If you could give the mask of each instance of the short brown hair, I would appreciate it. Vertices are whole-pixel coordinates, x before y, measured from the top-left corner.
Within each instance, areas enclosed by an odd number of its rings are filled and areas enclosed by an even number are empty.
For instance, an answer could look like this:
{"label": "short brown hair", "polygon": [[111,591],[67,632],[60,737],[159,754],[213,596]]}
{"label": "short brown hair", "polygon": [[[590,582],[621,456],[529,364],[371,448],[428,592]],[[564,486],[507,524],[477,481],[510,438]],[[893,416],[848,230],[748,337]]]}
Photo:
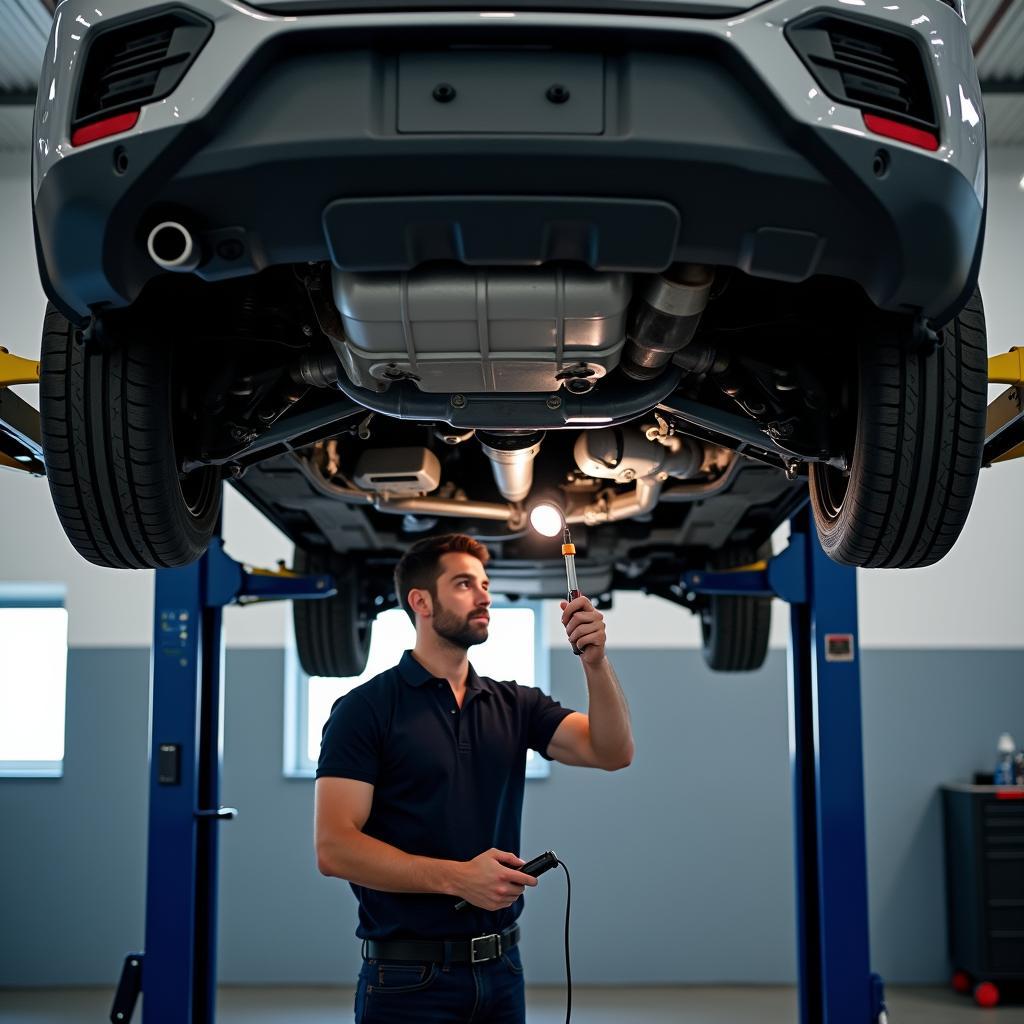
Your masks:
{"label": "short brown hair", "polygon": [[442,556],[449,553],[467,553],[486,565],[490,558],[489,550],[478,541],[465,534],[445,534],[422,539],[411,546],[400,559],[394,571],[395,592],[401,607],[405,609],[411,620],[415,625],[415,614],[408,603],[408,594],[411,589],[426,589],[436,601],[436,583],[441,573],[440,561]]}

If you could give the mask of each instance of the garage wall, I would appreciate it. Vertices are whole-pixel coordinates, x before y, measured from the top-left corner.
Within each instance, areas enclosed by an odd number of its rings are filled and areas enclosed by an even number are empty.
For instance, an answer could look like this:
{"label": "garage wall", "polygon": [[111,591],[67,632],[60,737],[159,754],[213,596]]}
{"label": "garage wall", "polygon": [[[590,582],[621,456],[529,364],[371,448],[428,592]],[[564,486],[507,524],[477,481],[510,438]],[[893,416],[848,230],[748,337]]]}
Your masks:
{"label": "garage wall", "polygon": [[[1006,569],[1002,543],[1013,509],[1024,507],[1024,472],[1019,464],[985,472],[968,526],[955,550],[937,566],[908,572],[862,573],[860,610],[863,643],[867,647],[1012,647],[1020,644],[1019,615],[1024,606],[1017,578]],[[115,572],[94,567],[77,558],[57,525],[44,483],[0,471],[0,502],[8,532],[0,551],[0,576],[7,580],[45,579],[66,581],[68,588],[70,643],[75,646],[149,646],[152,610],[152,574]],[[1024,149],[1004,149],[991,152],[989,231],[981,275],[989,319],[990,351],[997,352],[1024,341],[1024,292],[1019,283],[1020,241],[1024,236],[1024,192],[1018,186],[1024,171]],[[27,159],[0,161],[0,309],[4,310],[1,344],[26,357],[38,353],[40,325],[45,302],[37,281],[31,227]],[[699,646],[697,622],[659,599],[623,594],[609,622],[615,644],[637,648]],[[229,488],[225,519],[226,546],[236,558],[265,566],[292,555],[289,543]],[[228,645],[279,647],[285,643],[287,606],[269,605],[243,611],[229,610],[226,629]],[[785,646],[783,616],[776,616],[774,644]],[[35,389],[19,389],[33,397]]]}
{"label": "garage wall", "polygon": [[[638,753],[632,767],[615,775],[554,765],[551,777],[528,784],[522,852],[527,857],[551,847],[569,865],[573,882],[572,941],[574,977],[581,983],[792,983],[795,978],[794,896],[784,654],[774,651],[764,671],[750,676],[711,676],[696,651],[625,651],[615,658],[633,713]],[[124,954],[144,946],[148,656],[137,650],[75,649],[70,660],[66,775],[62,780],[4,780],[0,787],[0,819],[11,829],[0,847],[0,986],[114,985]],[[1009,726],[1024,735],[1024,699],[1018,653],[951,650],[940,653],[865,651],[863,703],[873,967],[891,982],[943,982],[946,977],[941,821],[937,785],[990,766],[997,734]],[[223,804],[238,807],[241,815],[222,829],[220,975],[224,983],[350,983],[357,967],[354,902],[346,884],[317,874],[311,843],[312,783],[282,778],[283,652],[240,650],[228,655]],[[558,984],[562,978],[563,876],[553,871],[527,899],[524,954],[532,982]],[[560,652],[552,655],[552,692],[568,706],[586,707],[577,660]],[[643,952],[629,936],[644,936]]]}

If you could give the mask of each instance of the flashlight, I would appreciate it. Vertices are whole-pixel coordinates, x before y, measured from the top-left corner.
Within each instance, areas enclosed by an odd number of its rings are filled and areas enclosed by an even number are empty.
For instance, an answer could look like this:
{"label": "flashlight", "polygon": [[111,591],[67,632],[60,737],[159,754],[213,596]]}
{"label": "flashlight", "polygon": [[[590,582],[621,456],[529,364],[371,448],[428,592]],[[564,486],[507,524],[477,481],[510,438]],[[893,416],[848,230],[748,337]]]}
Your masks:
{"label": "flashlight", "polygon": [[[552,500],[545,498],[535,504],[530,512],[530,522],[532,527],[543,536],[553,538],[557,536],[560,529],[563,533],[562,553],[565,561],[567,584],[567,598],[570,602],[580,596],[575,566],[575,549],[564,514],[559,504]],[[581,650],[570,640],[573,653],[579,657]]]}
{"label": "flashlight", "polygon": [[[570,532],[567,524],[564,524],[562,550],[565,562],[567,581],[567,597],[570,602],[580,596],[575,566],[575,547],[571,540]],[[574,642],[570,641],[573,653],[577,656],[581,655],[581,651]]]}
{"label": "flashlight", "polygon": [[545,537],[554,538],[565,525],[564,516],[560,508],[554,501],[542,500],[534,505],[530,512],[530,522],[533,529]]}

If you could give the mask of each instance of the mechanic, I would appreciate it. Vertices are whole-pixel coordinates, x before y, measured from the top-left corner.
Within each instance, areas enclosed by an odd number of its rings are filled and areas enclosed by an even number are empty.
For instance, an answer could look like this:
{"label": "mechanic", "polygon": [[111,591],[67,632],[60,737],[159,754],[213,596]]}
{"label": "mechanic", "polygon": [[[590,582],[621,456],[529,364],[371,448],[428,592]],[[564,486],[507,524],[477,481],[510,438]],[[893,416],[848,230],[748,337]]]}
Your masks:
{"label": "mechanic", "polygon": [[[468,648],[487,640],[491,599],[485,567],[490,555],[484,545],[465,535],[452,534],[419,540],[401,559],[395,571],[395,588],[416,627],[416,642],[395,667],[358,686],[336,702],[324,730],[316,784],[315,843],[320,872],[348,880],[356,896],[363,960],[354,1003],[357,1024],[456,1022],[523,1024],[525,1018],[523,970],[517,945],[524,889],[538,880],[515,870],[526,862],[518,855],[527,747],[564,764],[616,770],[630,765],[634,748],[627,702],[605,652],[606,632],[603,617],[585,596],[561,604],[565,632],[578,646],[589,692],[589,716],[563,707],[537,688],[479,676],[467,659]],[[460,897],[471,905],[456,912]]]}

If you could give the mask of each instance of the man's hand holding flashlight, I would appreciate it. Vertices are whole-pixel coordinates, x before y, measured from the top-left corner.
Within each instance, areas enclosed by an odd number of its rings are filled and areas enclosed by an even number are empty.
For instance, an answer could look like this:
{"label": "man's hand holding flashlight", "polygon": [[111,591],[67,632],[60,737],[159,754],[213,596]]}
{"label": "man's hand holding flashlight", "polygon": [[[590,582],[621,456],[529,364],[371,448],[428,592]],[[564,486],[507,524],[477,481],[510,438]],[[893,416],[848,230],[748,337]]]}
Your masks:
{"label": "man's hand holding flashlight", "polygon": [[456,863],[458,875],[451,894],[460,896],[473,906],[492,911],[508,908],[523,894],[526,886],[537,886],[537,879],[514,869],[527,863],[513,853],[491,848],[469,861]]}
{"label": "man's hand holding flashlight", "polygon": [[592,666],[599,664],[605,658],[606,631],[603,614],[595,609],[587,597],[581,596],[569,601],[561,601],[562,619],[569,640],[580,649],[582,662]]}

